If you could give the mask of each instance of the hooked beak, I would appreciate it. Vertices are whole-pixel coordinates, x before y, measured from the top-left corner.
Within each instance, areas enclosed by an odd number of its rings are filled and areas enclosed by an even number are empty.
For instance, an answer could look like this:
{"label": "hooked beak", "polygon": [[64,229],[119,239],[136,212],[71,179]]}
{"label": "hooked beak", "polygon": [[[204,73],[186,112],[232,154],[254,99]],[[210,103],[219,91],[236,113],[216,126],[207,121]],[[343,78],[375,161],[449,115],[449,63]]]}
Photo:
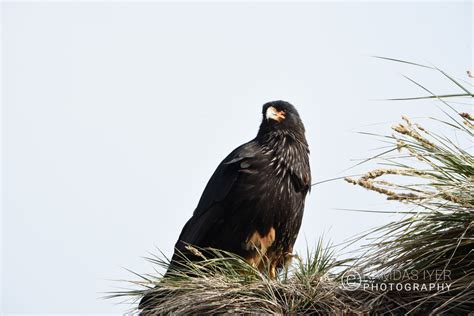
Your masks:
{"label": "hooked beak", "polygon": [[272,119],[278,122],[282,122],[285,118],[285,112],[283,111],[277,111],[273,106],[269,106],[266,112],[266,118],[267,120]]}

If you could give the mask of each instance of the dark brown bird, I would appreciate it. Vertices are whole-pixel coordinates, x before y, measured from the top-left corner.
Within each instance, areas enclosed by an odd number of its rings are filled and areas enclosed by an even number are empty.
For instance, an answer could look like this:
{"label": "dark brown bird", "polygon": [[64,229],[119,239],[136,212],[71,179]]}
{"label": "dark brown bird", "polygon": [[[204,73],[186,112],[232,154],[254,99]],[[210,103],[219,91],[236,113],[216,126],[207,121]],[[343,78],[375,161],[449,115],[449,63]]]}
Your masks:
{"label": "dark brown bird", "polygon": [[[267,267],[269,276],[273,278],[291,259],[294,245],[301,225],[304,210],[305,198],[311,186],[311,180],[308,145],[305,136],[304,126],[297,111],[293,105],[284,101],[275,101],[264,104],[262,112],[263,118],[256,137],[232,151],[219,165],[210,179],[192,216],[185,225],[175,246],[175,252],[170,266],[179,266],[180,252],[192,260],[200,260],[186,249],[188,243],[202,248],[210,247],[234,253],[244,258],[262,271]],[[141,303],[142,307],[147,300],[146,295]]]}

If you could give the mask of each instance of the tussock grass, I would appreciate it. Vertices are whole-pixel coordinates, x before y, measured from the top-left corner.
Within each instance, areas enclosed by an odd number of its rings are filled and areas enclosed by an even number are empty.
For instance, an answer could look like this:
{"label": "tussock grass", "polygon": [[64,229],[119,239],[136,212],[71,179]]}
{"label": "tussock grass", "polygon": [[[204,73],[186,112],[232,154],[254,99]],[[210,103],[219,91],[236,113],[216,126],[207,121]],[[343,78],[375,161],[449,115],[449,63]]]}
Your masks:
{"label": "tussock grass", "polygon": [[[206,253],[213,253],[208,257],[204,256],[201,262],[194,262],[184,259],[184,263],[175,269],[169,270],[166,277],[140,276],[142,281],[134,283],[141,289],[111,294],[112,297],[130,296],[134,302],[151,292],[153,296],[141,313],[145,315],[172,314],[233,313],[266,314],[307,314],[316,312],[330,314],[357,313],[363,307],[340,287],[340,281],[329,271],[341,264],[335,261],[330,245],[324,245],[320,239],[314,252],[308,252],[305,261],[297,256],[290,267],[278,275],[276,279],[270,279],[242,258],[234,254],[214,249],[206,249]],[[149,258],[153,263],[165,268],[169,268],[169,260],[162,257]],[[189,246],[196,253],[205,253],[200,249]]]}
{"label": "tussock grass", "polygon": [[[403,218],[375,229],[359,238],[371,237],[364,257],[338,261],[332,246],[320,240],[312,253],[309,249],[304,260],[296,256],[291,266],[272,280],[236,255],[213,249],[190,248],[204,259],[197,263],[184,260],[182,265],[168,272],[167,276],[138,275],[141,281],[131,282],[139,288],[123,292],[112,293],[110,297],[129,297],[134,303],[146,294],[152,293],[153,297],[141,312],[145,315],[166,314],[239,313],[262,314],[389,314],[435,314],[458,315],[474,311],[474,158],[472,153],[474,118],[472,113],[459,112],[447,100],[460,97],[469,102],[474,97],[464,82],[456,80],[437,68],[392,59],[388,59],[434,70],[445,77],[462,92],[454,94],[436,95],[420,84],[409,78],[429,95],[404,100],[434,99],[442,102],[443,119],[433,119],[443,130],[456,133],[456,140],[433,132],[406,117],[398,124],[392,127],[392,135],[379,136],[391,144],[391,149],[375,157],[381,167],[356,178],[346,178],[346,182],[386,196],[390,200],[399,201]],[[169,267],[169,260],[162,256],[148,259],[166,271]],[[382,284],[402,284],[402,289],[381,289]],[[352,270],[357,272],[355,279],[346,278]],[[459,143],[458,139],[468,144],[467,148]],[[140,313],[136,308],[131,313]],[[202,253],[213,254],[207,257]]]}
{"label": "tussock grass", "polygon": [[[397,151],[397,155],[383,155],[377,158],[384,168],[373,170],[356,179],[346,178],[347,182],[384,195],[390,200],[397,200],[405,205],[404,218],[385,225],[371,232],[382,236],[370,243],[370,249],[367,255],[356,260],[356,267],[375,281],[394,277],[396,271],[398,276],[405,274],[409,276],[396,282],[449,285],[437,290],[384,293],[386,299],[398,295],[399,304],[390,311],[444,313],[466,314],[474,310],[474,158],[472,154],[473,136],[473,116],[469,113],[459,112],[445,99],[459,95],[437,96],[420,84],[409,79],[431,95],[423,98],[434,98],[442,102],[443,119],[432,119],[440,126],[440,130],[454,132],[456,136],[455,140],[428,130],[403,115],[402,122],[392,127],[393,134],[382,138],[392,144],[392,152]],[[432,67],[463,91],[462,97],[472,100],[473,96],[465,86],[437,68]],[[467,148],[461,147],[460,142],[467,144]]]}

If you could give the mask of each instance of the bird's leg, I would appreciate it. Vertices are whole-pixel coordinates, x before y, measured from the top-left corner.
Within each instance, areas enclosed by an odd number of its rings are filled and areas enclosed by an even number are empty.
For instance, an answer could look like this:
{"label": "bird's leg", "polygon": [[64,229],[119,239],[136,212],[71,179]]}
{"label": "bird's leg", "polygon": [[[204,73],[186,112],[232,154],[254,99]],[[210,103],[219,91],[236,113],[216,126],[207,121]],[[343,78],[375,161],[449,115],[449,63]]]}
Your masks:
{"label": "bird's leg", "polygon": [[267,254],[268,249],[271,247],[275,240],[275,230],[272,226],[265,235],[260,234],[260,232],[256,231],[248,238],[244,246],[245,249],[250,251],[251,254],[246,258],[248,262],[262,272],[266,270],[269,266],[269,262]]}
{"label": "bird's leg", "polygon": [[275,279],[277,275],[276,262],[277,261],[273,261],[270,265],[270,267],[268,273],[268,274],[271,279]]}

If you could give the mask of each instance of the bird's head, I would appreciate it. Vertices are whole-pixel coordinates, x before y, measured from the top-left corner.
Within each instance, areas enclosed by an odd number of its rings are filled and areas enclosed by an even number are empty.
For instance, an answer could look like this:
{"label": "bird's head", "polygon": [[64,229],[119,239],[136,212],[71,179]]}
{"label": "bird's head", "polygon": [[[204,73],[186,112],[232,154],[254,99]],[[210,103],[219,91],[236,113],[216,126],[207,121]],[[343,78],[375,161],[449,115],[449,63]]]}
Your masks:
{"label": "bird's head", "polygon": [[263,105],[262,113],[263,117],[259,133],[264,133],[274,131],[284,130],[291,131],[299,133],[304,134],[304,126],[296,109],[293,105],[288,102],[279,100],[281,101],[275,101],[269,102]]}

